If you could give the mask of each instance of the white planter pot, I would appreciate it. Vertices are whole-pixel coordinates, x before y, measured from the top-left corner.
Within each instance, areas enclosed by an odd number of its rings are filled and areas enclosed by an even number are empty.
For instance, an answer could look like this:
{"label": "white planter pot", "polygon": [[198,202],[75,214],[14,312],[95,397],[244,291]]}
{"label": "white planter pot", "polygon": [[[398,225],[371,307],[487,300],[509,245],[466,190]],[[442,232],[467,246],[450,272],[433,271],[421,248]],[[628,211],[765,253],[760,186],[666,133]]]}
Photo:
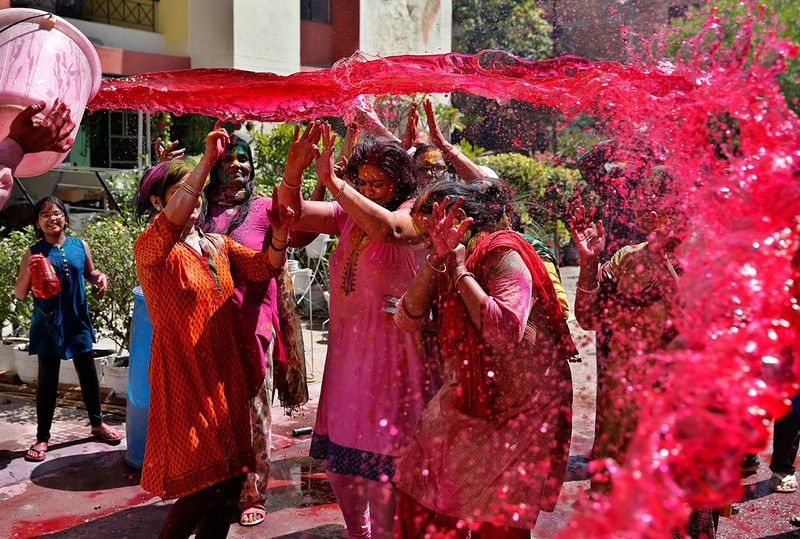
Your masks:
{"label": "white planter pot", "polygon": [[16,373],[16,357],[14,351],[15,347],[28,342],[27,338],[8,337],[4,339],[2,345],[0,345],[0,371],[4,371],[12,373]]}
{"label": "white planter pot", "polygon": [[37,379],[38,375],[38,357],[35,355],[28,355],[27,351],[24,352],[17,350],[16,356],[16,362],[17,374],[23,383],[30,383]]}
{"label": "white planter pot", "polygon": [[128,376],[129,368],[125,366],[121,366],[103,365],[102,369],[103,373],[103,386],[112,389],[116,396],[127,398],[127,394]]}
{"label": "white planter pot", "polygon": [[[24,383],[30,383],[38,378],[38,356],[34,355],[28,355],[27,352],[17,351],[16,360],[17,374]],[[60,366],[59,379],[59,384],[75,385],[79,385],[78,377],[72,359],[63,361]],[[98,377],[102,386],[103,365],[112,362],[117,352],[110,350],[104,350],[96,349],[92,351],[96,354],[94,360]]]}

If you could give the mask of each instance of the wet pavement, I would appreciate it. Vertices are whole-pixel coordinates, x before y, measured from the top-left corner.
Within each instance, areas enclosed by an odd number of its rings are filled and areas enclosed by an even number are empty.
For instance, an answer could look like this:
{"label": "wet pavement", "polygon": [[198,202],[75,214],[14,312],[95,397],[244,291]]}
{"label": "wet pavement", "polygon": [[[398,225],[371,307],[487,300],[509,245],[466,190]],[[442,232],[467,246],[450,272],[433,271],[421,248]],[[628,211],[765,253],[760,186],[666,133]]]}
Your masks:
{"label": "wet pavement", "polygon": [[[113,447],[91,438],[85,410],[63,404],[57,408],[47,459],[41,463],[30,463],[23,460],[24,451],[34,442],[36,425],[34,399],[20,386],[18,391],[6,384],[0,399],[0,538],[48,537],[77,539],[90,538],[140,539],[156,537],[170,506],[139,488],[139,474],[124,462],[126,443]],[[233,524],[228,537],[345,537],[343,520],[320,463],[307,457],[311,436],[292,437],[292,429],[313,425],[324,365],[326,343],[320,319],[315,319],[313,338],[306,328],[306,344],[313,343],[314,381],[309,384],[312,400],[295,418],[286,417],[279,406],[273,408],[273,462],[265,522],[258,526],[246,528]],[[544,539],[556,534],[572,514],[576,500],[582,499],[588,484],[585,455],[591,447],[594,421],[594,373],[593,338],[578,329],[573,319],[570,323],[584,362],[571,365],[575,390],[573,439],[567,476],[558,505],[553,513],[541,515],[531,538]],[[775,494],[770,491],[769,455],[772,449],[769,444],[762,454],[759,471],[746,479],[743,499],[734,504],[732,517],[721,519],[719,537],[726,539],[800,539],[800,530],[789,523],[790,515],[800,513],[800,494]],[[564,268],[562,272],[568,293],[571,298],[577,276],[577,268]],[[112,413],[106,416],[109,423],[124,429],[124,415]],[[307,362],[312,363],[310,348]]]}

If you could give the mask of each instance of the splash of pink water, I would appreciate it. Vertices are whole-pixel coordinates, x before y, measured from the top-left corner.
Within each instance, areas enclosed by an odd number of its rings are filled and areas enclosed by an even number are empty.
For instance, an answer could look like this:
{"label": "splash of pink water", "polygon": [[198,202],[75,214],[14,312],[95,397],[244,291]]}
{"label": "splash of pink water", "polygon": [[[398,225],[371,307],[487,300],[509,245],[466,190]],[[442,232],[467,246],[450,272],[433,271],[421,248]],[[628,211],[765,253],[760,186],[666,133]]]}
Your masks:
{"label": "splash of pink water", "polygon": [[[683,251],[686,269],[679,294],[683,312],[676,322],[686,348],[661,357],[652,378],[660,380],[662,390],[655,392],[648,383],[636,388],[642,414],[636,438],[615,478],[612,498],[577,514],[559,537],[664,537],[688,517],[688,507],[720,507],[740,494],[739,460],[745,451],[762,448],[767,438],[765,417],[782,415],[787,409],[786,398],[799,390],[800,366],[791,356],[800,341],[800,309],[790,290],[792,254],[800,247],[796,218],[800,208],[800,121],[787,107],[773,78],[785,58],[795,55],[797,49],[770,36],[750,58],[752,40],[746,30],[732,48],[695,46],[692,58],[678,64],[655,58],[636,66],[566,57],[542,62],[528,62],[494,50],[474,55],[408,56],[369,60],[357,56],[328,70],[284,76],[228,70],[192,70],[105,81],[90,108],[125,108],[207,114],[229,119],[298,120],[343,114],[360,94],[464,91],[502,101],[514,99],[560,108],[568,117],[583,111],[605,117],[621,148],[621,160],[642,160],[644,148],[674,175],[681,195],[676,202],[687,207],[692,234]],[[738,120],[740,149],[721,160],[715,153],[709,121],[723,112]],[[719,26],[712,18],[703,32],[715,33]]]}

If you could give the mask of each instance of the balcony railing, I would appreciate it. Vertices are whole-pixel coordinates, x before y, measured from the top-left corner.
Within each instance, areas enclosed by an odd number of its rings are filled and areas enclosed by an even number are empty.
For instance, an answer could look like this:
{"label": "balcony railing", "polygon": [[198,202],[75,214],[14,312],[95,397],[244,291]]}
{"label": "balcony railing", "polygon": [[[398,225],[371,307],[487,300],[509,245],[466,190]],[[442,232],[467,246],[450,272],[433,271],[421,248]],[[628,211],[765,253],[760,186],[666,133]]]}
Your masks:
{"label": "balcony railing", "polygon": [[11,0],[11,7],[26,7],[39,9],[53,13],[60,16],[74,18],[124,27],[150,31],[155,31],[156,15],[155,3],[159,0]]}

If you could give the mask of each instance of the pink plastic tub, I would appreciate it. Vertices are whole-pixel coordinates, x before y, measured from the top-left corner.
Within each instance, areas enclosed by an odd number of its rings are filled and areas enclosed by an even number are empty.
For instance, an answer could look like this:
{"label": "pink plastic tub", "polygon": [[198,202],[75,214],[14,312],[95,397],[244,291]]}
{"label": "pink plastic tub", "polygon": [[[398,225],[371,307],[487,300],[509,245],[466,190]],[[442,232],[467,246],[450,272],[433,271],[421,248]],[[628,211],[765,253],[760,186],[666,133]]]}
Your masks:
{"label": "pink plastic tub", "polygon": [[[89,100],[97,93],[101,79],[101,68],[98,55],[90,41],[75,27],[61,18],[40,10],[17,8],[0,9],[0,140],[7,135],[10,123],[20,110],[40,100],[45,100],[50,108],[55,98],[60,97],[70,108],[73,121],[79,125]],[[16,176],[29,177],[44,173],[62,162],[68,154],[55,152],[42,152],[26,155],[16,172]],[[30,21],[18,22],[35,16]]]}

